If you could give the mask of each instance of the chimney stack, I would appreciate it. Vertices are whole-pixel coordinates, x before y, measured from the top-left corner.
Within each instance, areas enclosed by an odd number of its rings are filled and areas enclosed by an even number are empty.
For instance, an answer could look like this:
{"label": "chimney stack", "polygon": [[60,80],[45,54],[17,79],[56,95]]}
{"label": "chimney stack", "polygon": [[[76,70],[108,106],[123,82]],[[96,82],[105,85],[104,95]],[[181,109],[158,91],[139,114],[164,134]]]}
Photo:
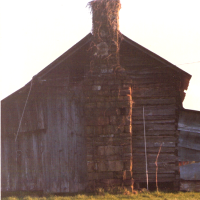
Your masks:
{"label": "chimney stack", "polygon": [[87,153],[87,160],[88,180],[87,189],[95,190],[95,188],[103,188],[107,190],[111,188],[125,187],[132,192],[134,181],[132,177],[132,94],[132,81],[130,78],[120,66],[119,55],[119,20],[120,0],[93,0],[90,4],[93,15],[93,42],[90,43],[94,49],[92,57],[93,69],[85,79],[83,88],[85,100],[84,108],[85,114],[85,130]]}
{"label": "chimney stack", "polygon": [[94,66],[95,71],[102,73],[106,73],[105,74],[114,72],[116,68],[118,68],[120,64],[119,59],[119,11],[121,7],[120,0],[94,0],[89,3],[89,5],[91,8],[93,16],[93,31],[92,29],[94,40],[93,39],[94,50],[94,56],[93,60]]}

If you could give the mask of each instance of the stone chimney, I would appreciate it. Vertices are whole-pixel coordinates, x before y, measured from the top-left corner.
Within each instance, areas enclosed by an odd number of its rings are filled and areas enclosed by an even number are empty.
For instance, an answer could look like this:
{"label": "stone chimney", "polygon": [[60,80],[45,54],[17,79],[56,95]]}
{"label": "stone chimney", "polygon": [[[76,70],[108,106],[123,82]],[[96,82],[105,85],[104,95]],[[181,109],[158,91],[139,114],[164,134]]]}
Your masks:
{"label": "stone chimney", "polygon": [[89,3],[90,6],[92,11],[93,17],[93,30],[92,30],[94,38],[93,42],[94,51],[93,66],[95,70],[101,73],[110,73],[114,72],[117,67],[118,69],[120,65],[119,60],[119,11],[121,7],[120,0],[94,0]]}
{"label": "stone chimney", "polygon": [[91,43],[93,48],[91,62],[93,65],[92,73],[87,76],[84,81],[83,88],[85,100],[84,108],[85,124],[85,132],[87,152],[87,163],[88,179],[87,190],[94,190],[99,187],[105,189],[121,187],[125,187],[131,191],[132,191],[134,181],[132,177],[132,94],[132,80],[121,70],[119,58],[119,36],[118,25],[119,19],[118,15],[120,8],[120,0],[95,0],[90,3],[93,15],[93,42]]}

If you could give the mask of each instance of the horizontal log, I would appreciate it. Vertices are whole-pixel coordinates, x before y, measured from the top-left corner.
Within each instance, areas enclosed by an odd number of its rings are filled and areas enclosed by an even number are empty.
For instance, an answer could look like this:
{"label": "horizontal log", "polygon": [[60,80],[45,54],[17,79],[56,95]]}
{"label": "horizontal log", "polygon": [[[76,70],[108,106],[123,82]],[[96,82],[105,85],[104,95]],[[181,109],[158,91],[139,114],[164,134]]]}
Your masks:
{"label": "horizontal log", "polygon": [[[145,122],[146,126],[148,124],[171,124],[176,122],[175,119],[162,119],[164,120],[160,119],[161,120],[157,119],[159,120],[146,120]],[[142,120],[135,120],[131,123],[134,125],[139,125],[144,124],[144,121]]]}
{"label": "horizontal log", "polygon": [[162,83],[171,85],[175,85],[176,84],[178,86],[179,81],[168,76],[156,77],[156,79],[154,74],[153,77],[148,75],[149,74],[142,74],[144,75],[139,74],[135,75],[133,74],[129,75],[136,78],[133,79],[133,84],[134,84],[138,87],[139,87],[144,84],[156,84],[161,83],[162,85]]}
{"label": "horizontal log", "polygon": [[[144,106],[144,110],[145,118],[148,116],[160,115],[162,116],[169,115],[173,115],[177,114],[175,112],[177,108],[175,105],[160,105],[158,106]],[[133,112],[133,116],[138,116],[138,118],[143,117],[143,106],[139,107],[133,106],[132,110]]]}
{"label": "horizontal log", "polygon": [[[179,170],[179,167],[174,164],[166,164],[168,165],[160,164],[162,165],[158,165],[158,173],[165,173],[163,174],[168,173],[166,174],[170,173],[168,174],[174,173]],[[143,165],[134,165],[133,169],[133,173],[135,174],[140,173],[146,173],[146,166],[145,164]],[[156,167],[155,162],[154,164],[148,165],[148,172],[151,173],[156,173]]]}
{"label": "horizontal log", "polygon": [[[172,78],[173,78],[174,73],[170,73],[170,71],[165,71],[167,70],[163,67],[154,65],[149,66],[145,66],[145,65],[139,67],[134,65],[133,67],[128,70],[128,74],[134,74],[132,75],[138,74],[142,74],[146,75],[151,74],[155,74],[155,76],[159,77],[168,76]],[[134,59],[133,57],[128,59],[130,62],[130,60],[134,60],[135,58]]]}
{"label": "horizontal log", "polygon": [[146,98],[148,99],[144,98],[137,98],[133,97],[133,101],[135,105],[168,105],[172,104],[172,105],[176,103],[176,98],[171,97],[173,98]]}
{"label": "horizontal log", "polygon": [[[153,130],[159,131],[161,130],[174,131],[176,130],[176,128],[175,124],[146,124],[145,127],[146,130],[149,131],[155,131]],[[139,131],[144,130],[144,126],[142,125],[133,125],[132,129],[135,133],[135,131]]]}
{"label": "horizontal log", "polygon": [[[134,91],[143,90],[146,88],[152,88],[156,89],[161,88],[172,88],[173,86],[174,90],[178,91],[180,85],[181,84],[177,82],[169,79],[163,79],[165,80],[160,79],[160,81],[156,82],[149,82],[149,83],[146,81],[142,82],[142,79],[134,79],[133,86],[132,90]],[[166,96],[165,98],[167,98]]]}
{"label": "horizontal log", "polygon": [[[178,115],[148,115],[146,116],[145,117],[145,121],[152,120],[164,120],[173,119],[177,119],[178,117]],[[136,115],[136,114],[132,116],[132,119],[135,120],[142,120],[143,116],[139,115],[141,114]]]}
{"label": "horizontal log", "polygon": [[[161,152],[164,153],[173,153],[174,155],[175,151],[175,148],[173,147],[163,147],[162,145]],[[145,151],[144,147],[139,147],[135,148],[134,145],[132,149],[133,154],[140,153],[144,153]],[[157,153],[159,152],[159,148],[161,147],[147,147],[147,153]]]}
{"label": "horizontal log", "polygon": [[[176,138],[172,136],[147,136],[146,139],[146,146],[150,148],[151,147],[160,147],[162,143],[162,147],[175,147],[176,142]],[[140,147],[140,148],[144,147],[144,137],[142,136],[135,136],[134,138],[133,136],[132,144],[133,148]]]}
{"label": "horizontal log", "polygon": [[135,89],[135,87],[132,91],[132,96],[135,97],[175,97],[179,94],[178,91],[176,91],[173,87],[169,87],[165,86],[167,87],[162,88],[164,87],[153,87],[147,88],[149,87],[139,88]]}
{"label": "horizontal log", "polygon": [[[160,173],[162,174],[158,174],[157,180],[159,181],[157,182],[171,182],[175,181],[176,177],[175,178],[175,174],[170,173],[168,174]],[[133,178],[135,181],[142,182],[146,182],[146,174],[144,173],[133,173]],[[154,173],[150,173],[149,172],[148,177],[149,182],[156,182],[156,174]]]}
{"label": "horizontal log", "polygon": [[[160,130],[146,130],[146,136],[169,136],[176,135],[176,131],[172,131]],[[135,130],[137,131],[133,131],[133,136],[143,136],[144,134],[144,130]]]}
{"label": "horizontal log", "polygon": [[[177,158],[177,156],[173,154],[163,154],[161,152],[158,158],[158,165],[172,164],[176,162]],[[138,154],[133,154],[133,169],[135,164],[136,166],[139,162],[141,165],[145,164],[145,154],[143,153],[136,153]],[[148,164],[153,165],[154,165],[155,162],[157,157],[157,153],[155,154],[149,154],[148,152],[147,157]]]}
{"label": "horizontal log", "polygon": [[[155,68],[156,69],[151,69],[153,68],[149,67],[150,70],[145,72],[145,69],[144,71],[140,69],[136,70],[132,69],[136,67],[137,66],[133,66],[131,71],[131,69],[130,69],[126,72],[128,73],[130,77],[134,77],[136,80],[139,79],[145,79],[143,78],[149,79],[153,79],[153,78],[159,81],[159,80],[166,79],[170,79],[175,81],[175,78],[177,77],[173,77],[174,74],[169,72],[169,73],[163,68],[159,70]],[[143,66],[139,66],[142,68],[143,68]]]}

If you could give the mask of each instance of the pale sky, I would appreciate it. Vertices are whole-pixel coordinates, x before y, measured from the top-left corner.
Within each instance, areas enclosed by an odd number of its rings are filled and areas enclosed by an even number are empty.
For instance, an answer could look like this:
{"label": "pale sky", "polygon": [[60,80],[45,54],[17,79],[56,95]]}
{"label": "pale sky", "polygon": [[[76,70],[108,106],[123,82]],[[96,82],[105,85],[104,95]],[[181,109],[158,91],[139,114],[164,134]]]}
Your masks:
{"label": "pale sky", "polygon": [[[90,10],[86,6],[89,1],[87,0],[0,0],[0,65],[1,69],[0,84],[0,99],[4,98],[25,85],[36,74],[89,33],[92,28],[92,24]],[[157,54],[192,75],[189,87],[187,91],[186,98],[183,105],[186,109],[200,110],[200,27],[199,23],[200,17],[200,0],[121,0],[122,7],[120,13],[120,31],[125,35],[136,42]]]}

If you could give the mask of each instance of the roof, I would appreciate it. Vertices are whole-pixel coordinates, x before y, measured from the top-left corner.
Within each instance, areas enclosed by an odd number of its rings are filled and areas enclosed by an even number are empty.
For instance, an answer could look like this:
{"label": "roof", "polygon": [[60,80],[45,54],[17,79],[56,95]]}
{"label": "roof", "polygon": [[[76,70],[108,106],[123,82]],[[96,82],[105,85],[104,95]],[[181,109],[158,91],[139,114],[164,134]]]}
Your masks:
{"label": "roof", "polygon": [[[68,50],[55,60],[33,77],[33,79],[37,78],[39,79],[51,72],[60,64],[65,61],[83,47],[87,44],[88,44],[92,41],[93,35],[90,33],[87,35],[81,40]],[[187,89],[191,75],[174,65],[156,54],[147,49],[135,42],[130,39],[124,35],[122,33],[123,38],[123,42],[125,42],[136,48],[142,52],[146,54],[152,58],[155,59],[163,64],[168,67],[172,69],[181,74],[182,79],[186,79],[184,88]],[[2,101],[17,93],[22,92],[22,90],[28,90],[30,86],[31,82],[30,80],[24,87],[23,87],[15,92],[4,99]]]}

